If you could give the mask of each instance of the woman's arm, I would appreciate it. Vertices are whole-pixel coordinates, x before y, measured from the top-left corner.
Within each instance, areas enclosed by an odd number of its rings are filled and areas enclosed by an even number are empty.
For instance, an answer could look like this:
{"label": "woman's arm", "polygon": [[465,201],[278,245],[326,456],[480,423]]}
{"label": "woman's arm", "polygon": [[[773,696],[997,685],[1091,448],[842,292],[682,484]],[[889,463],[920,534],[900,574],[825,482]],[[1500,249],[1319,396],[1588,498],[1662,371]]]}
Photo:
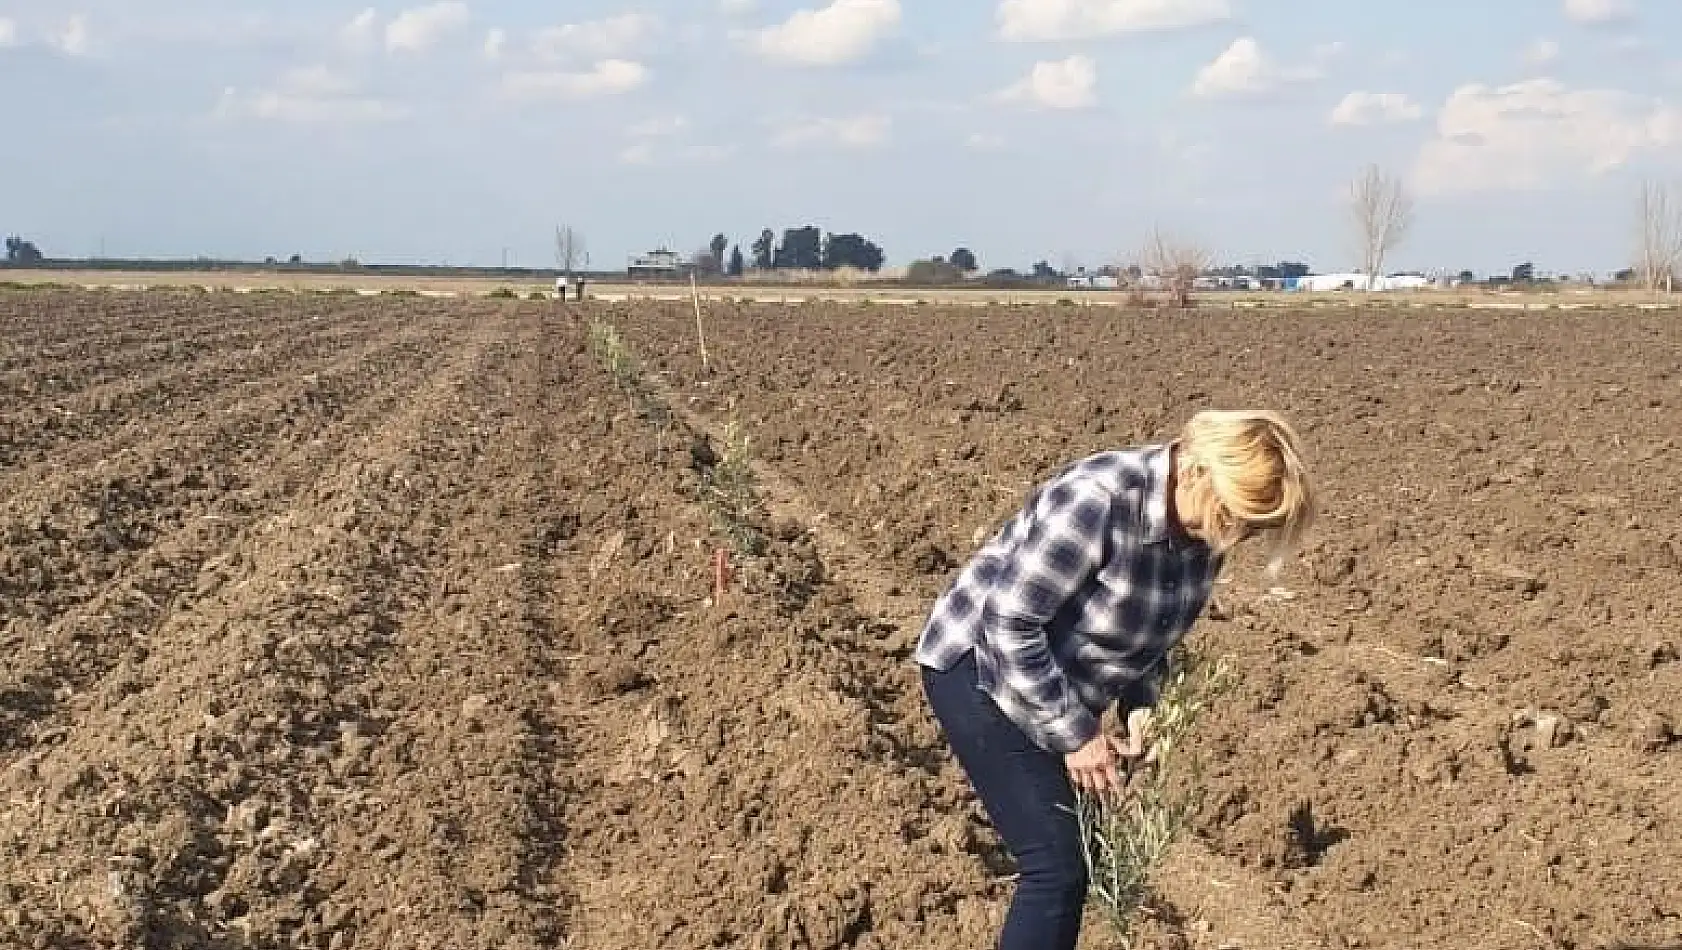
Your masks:
{"label": "woman's arm", "polygon": [[998,655],[1000,679],[1035,708],[1040,725],[1055,750],[1067,754],[1080,750],[1100,734],[1100,723],[1079,699],[1052,652],[1046,626],[1095,571],[1102,565],[1112,496],[1102,490],[1073,481],[1060,481],[1047,489],[1032,513],[1032,522],[1013,551],[990,598],[995,620],[990,640]]}

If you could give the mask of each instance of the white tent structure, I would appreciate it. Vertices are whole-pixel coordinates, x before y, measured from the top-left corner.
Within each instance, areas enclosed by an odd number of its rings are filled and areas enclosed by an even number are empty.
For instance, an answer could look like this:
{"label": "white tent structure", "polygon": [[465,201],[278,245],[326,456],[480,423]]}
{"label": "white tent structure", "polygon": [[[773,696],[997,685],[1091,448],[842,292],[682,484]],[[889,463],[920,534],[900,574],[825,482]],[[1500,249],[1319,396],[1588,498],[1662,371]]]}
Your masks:
{"label": "white tent structure", "polygon": [[1433,285],[1428,278],[1417,275],[1400,275],[1371,278],[1365,274],[1349,272],[1308,276],[1299,280],[1296,285],[1299,290],[1313,292],[1326,292],[1342,290],[1360,290],[1383,291],[1426,289]]}
{"label": "white tent structure", "polygon": [[1368,280],[1367,275],[1352,273],[1313,274],[1299,279],[1296,285],[1299,290],[1311,292],[1327,292],[1340,290],[1364,288]]}

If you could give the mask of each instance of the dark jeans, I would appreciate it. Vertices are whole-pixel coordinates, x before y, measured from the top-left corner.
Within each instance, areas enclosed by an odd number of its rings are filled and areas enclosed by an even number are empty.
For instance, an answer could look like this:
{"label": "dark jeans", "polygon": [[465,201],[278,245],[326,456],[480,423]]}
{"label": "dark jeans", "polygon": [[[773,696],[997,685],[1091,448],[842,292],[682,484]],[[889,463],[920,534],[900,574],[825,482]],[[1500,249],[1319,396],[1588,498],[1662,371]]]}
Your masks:
{"label": "dark jeans", "polygon": [[978,688],[974,654],[968,654],[947,672],[921,669],[926,694],[962,768],[968,776],[994,826],[1019,866],[1020,878],[998,945],[999,950],[1073,950],[1077,943],[1088,884],[1077,823],[1072,812],[1074,796],[1061,755],[1038,747]]}

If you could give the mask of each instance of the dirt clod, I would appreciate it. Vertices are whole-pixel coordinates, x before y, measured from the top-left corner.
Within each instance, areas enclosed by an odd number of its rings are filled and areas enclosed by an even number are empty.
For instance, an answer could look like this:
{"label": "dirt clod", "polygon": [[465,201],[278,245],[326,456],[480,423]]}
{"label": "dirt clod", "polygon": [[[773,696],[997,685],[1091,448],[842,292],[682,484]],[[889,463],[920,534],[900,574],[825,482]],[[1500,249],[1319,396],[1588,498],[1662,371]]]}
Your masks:
{"label": "dirt clod", "polygon": [[1648,753],[1660,751],[1672,743],[1676,738],[1672,725],[1666,717],[1658,713],[1648,713],[1641,718],[1638,739],[1641,750]]}
{"label": "dirt clod", "polygon": [[934,544],[925,542],[917,546],[912,555],[912,565],[918,573],[926,575],[942,574],[952,569],[956,564],[949,554],[942,548]]}
{"label": "dirt clod", "polygon": [[1557,748],[1569,742],[1573,736],[1574,730],[1570,720],[1560,715],[1548,713],[1536,716],[1533,724],[1539,744],[1545,748]]}

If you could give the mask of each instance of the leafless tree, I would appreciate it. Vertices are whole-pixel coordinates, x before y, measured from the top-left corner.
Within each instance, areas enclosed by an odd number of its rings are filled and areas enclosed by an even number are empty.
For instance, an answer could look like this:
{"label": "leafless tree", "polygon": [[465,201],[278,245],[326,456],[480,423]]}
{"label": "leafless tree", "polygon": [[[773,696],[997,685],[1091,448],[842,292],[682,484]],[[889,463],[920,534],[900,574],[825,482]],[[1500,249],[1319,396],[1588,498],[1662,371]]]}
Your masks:
{"label": "leafless tree", "polygon": [[1647,292],[1655,292],[1661,285],[1668,294],[1673,288],[1674,274],[1682,260],[1682,202],[1669,184],[1644,181],[1641,187],[1638,207],[1639,223],[1636,272]]}
{"label": "leafless tree", "polygon": [[1189,307],[1196,280],[1212,266],[1213,256],[1206,248],[1194,242],[1164,232],[1159,228],[1154,230],[1143,251],[1142,258],[1144,271],[1158,278],[1169,294],[1172,305],[1183,309]]}
{"label": "leafless tree", "polygon": [[561,226],[556,228],[555,237],[557,266],[562,273],[570,277],[577,269],[589,267],[589,256],[586,241],[582,234],[570,226]]}
{"label": "leafless tree", "polygon": [[1413,224],[1414,212],[1413,201],[1400,178],[1390,176],[1377,165],[1369,165],[1355,181],[1350,190],[1350,205],[1362,247],[1362,272],[1367,278],[1367,289],[1371,290],[1383,273],[1385,257],[1405,239]]}

